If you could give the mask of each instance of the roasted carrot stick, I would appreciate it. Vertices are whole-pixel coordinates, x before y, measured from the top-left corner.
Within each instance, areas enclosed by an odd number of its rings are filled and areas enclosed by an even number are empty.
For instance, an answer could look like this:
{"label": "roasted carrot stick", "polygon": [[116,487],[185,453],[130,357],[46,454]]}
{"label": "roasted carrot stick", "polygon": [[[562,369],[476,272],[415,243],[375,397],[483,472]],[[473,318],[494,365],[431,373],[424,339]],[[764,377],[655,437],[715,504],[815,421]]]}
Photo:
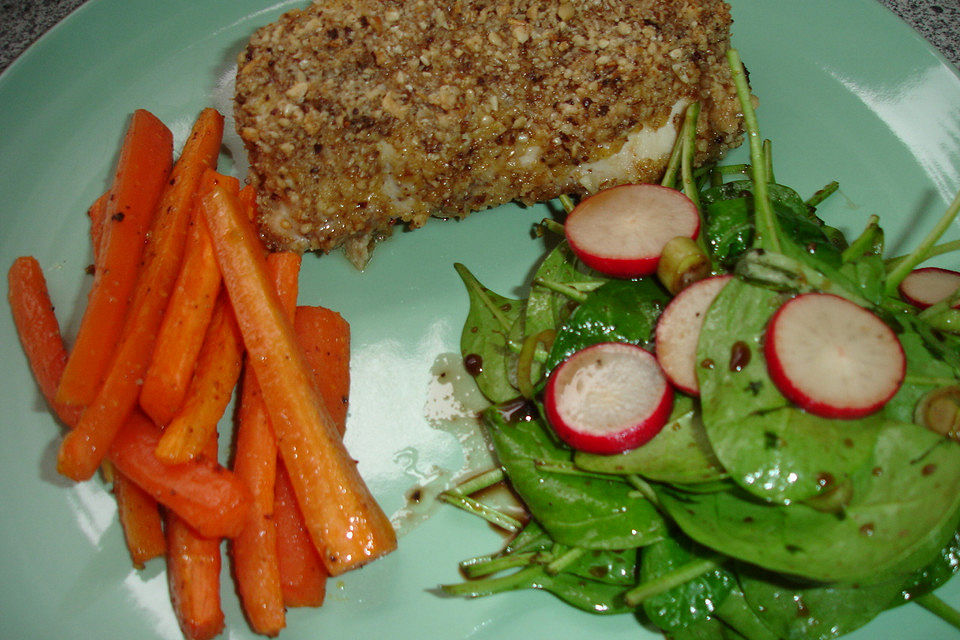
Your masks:
{"label": "roasted carrot stick", "polygon": [[91,206],[87,212],[88,217],[90,221],[90,235],[95,264],[100,259],[104,233],[107,223],[107,206],[109,201],[110,193],[109,191],[101,195]]}
{"label": "roasted carrot stick", "polygon": [[315,384],[341,435],[345,428],[348,405],[350,379],[349,370],[350,346],[350,326],[339,313],[319,306],[299,306],[296,310],[294,325],[298,340],[313,374]]}
{"label": "roasted carrot stick", "polygon": [[182,407],[168,424],[158,443],[156,454],[159,459],[169,464],[186,462],[196,457],[217,426],[226,409],[241,373],[243,349],[242,338],[225,292],[220,295],[199,354],[196,367]]}
{"label": "roasted carrot stick", "polygon": [[[295,498],[290,480],[283,463],[279,461],[275,486],[274,522],[276,527],[278,563],[285,605],[289,607],[320,606],[324,600],[327,572],[316,548],[311,541]],[[349,388],[349,326],[338,313],[323,308],[301,306],[296,308],[295,325],[297,337],[312,370],[317,387],[328,406],[341,434],[344,430]]]}
{"label": "roasted carrot stick", "polygon": [[107,222],[100,250],[100,261],[80,326],[57,396],[60,402],[84,406],[92,403],[103,380],[121,334],[133,290],[136,283],[146,235],[171,168],[172,134],[155,116],[144,110],[137,110],[133,115],[122,146],[105,214]]}
{"label": "roasted carrot stick", "polygon": [[276,528],[276,544],[280,578],[284,604],[288,607],[317,607],[323,604],[328,574],[316,547],[312,542],[303,520],[289,476],[282,462],[278,461],[275,486],[274,521]]}
{"label": "roasted carrot stick", "polygon": [[334,423],[313,385],[311,373],[297,342],[293,328],[270,284],[257,234],[235,196],[222,187],[216,187],[201,200],[225,284],[277,438],[279,449],[289,472],[312,540],[321,549],[325,564],[332,575],[337,575],[391,551],[396,547],[396,535],[388,519],[373,498],[344,446]]}
{"label": "roasted carrot stick", "polygon": [[113,490],[118,507],[118,514],[128,550],[135,568],[140,569],[152,558],[163,556],[166,551],[166,540],[164,535],[161,515],[156,500],[124,475],[114,469]]}
{"label": "roasted carrot stick", "polygon": [[[214,110],[206,109],[199,116],[157,204],[157,212],[143,257],[144,263],[136,282],[130,309],[116,354],[107,370],[104,380],[93,401],[84,412],[76,428],[63,439],[58,456],[58,471],[76,481],[91,477],[99,465],[117,432],[137,402],[144,374],[152,356],[158,330],[181,264],[190,212],[200,180],[206,170],[216,165],[222,138],[223,117]],[[109,255],[103,255],[104,266],[110,269]],[[69,362],[64,376],[71,371]]]}
{"label": "roasted carrot stick", "polygon": [[[214,537],[205,537],[190,527],[174,514],[169,514],[167,520],[168,542],[167,565],[168,582],[172,603],[182,631],[188,640],[207,640],[219,634],[224,629],[224,615],[221,607],[220,588],[221,559],[220,540]],[[209,440],[203,452],[207,458],[217,458],[217,442],[215,434]]]}
{"label": "roasted carrot stick", "polygon": [[[278,562],[276,529],[273,519],[277,453],[276,441],[253,369],[247,366],[244,376],[238,422],[235,459],[233,469],[238,478],[245,482],[254,498],[251,517],[242,532],[230,543],[238,593],[250,625],[257,633],[274,636],[285,626],[285,614]],[[275,253],[267,256],[267,269],[283,306],[291,316],[296,306],[300,261],[300,255],[291,253]]]}
{"label": "roasted carrot stick", "polygon": [[[211,535],[236,536],[247,518],[250,499],[249,493],[233,474],[213,461],[202,458],[189,464],[167,465],[157,459],[154,452],[160,437],[160,430],[148,419],[137,411],[126,421],[107,454],[116,470],[130,479],[161,503],[179,513],[195,527]],[[11,302],[16,326],[32,369],[42,392],[51,396],[62,373],[65,360],[62,340],[36,260],[20,258],[14,264],[11,291]],[[61,420],[72,428],[78,419],[78,408],[54,404]],[[26,303],[22,300],[25,281],[30,295]],[[21,272],[24,268],[30,279],[24,279]],[[33,296],[33,291],[42,291],[42,297]]]}
{"label": "roasted carrot stick", "polygon": [[110,458],[115,467],[169,509],[175,512],[201,534],[210,537],[235,537],[243,527],[249,514],[251,498],[249,492],[233,473],[218,464],[216,460],[203,455],[188,463],[166,464],[157,459],[154,453],[160,437],[160,430],[140,412],[135,411],[119,432],[110,449]]}
{"label": "roasted carrot stick", "polygon": [[208,640],[220,634],[224,627],[224,616],[221,605],[220,592],[220,575],[221,567],[220,540],[213,538],[205,538],[194,531],[182,520],[170,512],[167,516],[167,575],[172,604],[183,634],[189,640]]}
{"label": "roasted carrot stick", "polygon": [[159,331],[152,359],[145,376],[139,399],[141,408],[159,425],[167,425],[182,405],[212,316],[220,287],[220,275],[205,222],[194,208],[182,265]]}
{"label": "roasted carrot stick", "polygon": [[8,299],[17,331],[29,364],[42,394],[50,406],[62,421],[72,427],[79,419],[83,408],[62,403],[56,399],[56,391],[67,360],[67,354],[42,270],[37,260],[32,257],[18,257],[8,272]]}

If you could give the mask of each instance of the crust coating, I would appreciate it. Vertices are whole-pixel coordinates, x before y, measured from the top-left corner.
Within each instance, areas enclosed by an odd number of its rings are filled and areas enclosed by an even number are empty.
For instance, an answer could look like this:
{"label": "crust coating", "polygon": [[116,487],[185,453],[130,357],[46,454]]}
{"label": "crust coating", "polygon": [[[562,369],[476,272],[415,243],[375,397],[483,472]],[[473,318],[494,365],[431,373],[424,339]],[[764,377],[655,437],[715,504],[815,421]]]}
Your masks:
{"label": "crust coating", "polygon": [[452,217],[515,200],[528,204],[565,194],[585,195],[614,184],[659,180],[686,104],[699,100],[702,106],[697,145],[697,163],[714,160],[742,140],[741,114],[725,58],[732,23],[727,3],[715,0],[512,0],[327,0],[290,12],[256,32],[239,58],[235,100],[236,127],[247,149],[251,180],[259,194],[261,232],[272,248],[300,251],[344,248],[355,265],[363,266],[374,241],[387,235],[396,220],[418,228],[431,216]]}

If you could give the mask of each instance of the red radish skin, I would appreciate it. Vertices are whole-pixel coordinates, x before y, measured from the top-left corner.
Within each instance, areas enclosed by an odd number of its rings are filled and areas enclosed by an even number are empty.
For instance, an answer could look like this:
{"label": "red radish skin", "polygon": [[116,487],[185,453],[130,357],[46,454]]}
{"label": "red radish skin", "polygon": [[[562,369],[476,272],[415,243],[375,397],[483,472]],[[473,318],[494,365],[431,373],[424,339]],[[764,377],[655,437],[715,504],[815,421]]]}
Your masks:
{"label": "red radish skin", "polygon": [[764,353],[771,378],[780,391],[791,401],[806,411],[823,417],[849,419],[863,417],[880,409],[896,394],[906,373],[906,358],[901,345],[894,332],[873,313],[845,299],[831,294],[810,293],[798,296],[785,303],[770,320],[764,342]]}
{"label": "red radish skin", "polygon": [[661,315],[655,333],[655,350],[658,361],[669,381],[679,390],[691,396],[699,396],[699,386],[696,370],[696,354],[700,333],[707,310],[717,295],[733,276],[721,275],[699,281],[682,290],[667,306]]}
{"label": "red radish skin", "polygon": [[602,343],[579,350],[562,363],[552,372],[545,389],[544,403],[547,417],[556,434],[573,449],[597,454],[614,454],[638,447],[653,438],[665,424],[672,409],[673,393],[654,356],[640,347],[623,343]]}
{"label": "red radish skin", "polygon": [[[899,286],[899,291],[902,298],[909,303],[921,309],[925,309],[947,298],[960,288],[960,272],[936,267],[925,267],[914,270],[904,278]],[[954,307],[960,308],[959,304]]]}
{"label": "red radish skin", "polygon": [[565,235],[572,250],[583,263],[600,272],[613,277],[630,278],[655,273],[663,247],[668,241],[677,236],[696,237],[699,231],[700,219],[696,206],[688,197],[679,191],[654,184],[629,184],[606,189],[581,201],[569,214],[565,223]]}

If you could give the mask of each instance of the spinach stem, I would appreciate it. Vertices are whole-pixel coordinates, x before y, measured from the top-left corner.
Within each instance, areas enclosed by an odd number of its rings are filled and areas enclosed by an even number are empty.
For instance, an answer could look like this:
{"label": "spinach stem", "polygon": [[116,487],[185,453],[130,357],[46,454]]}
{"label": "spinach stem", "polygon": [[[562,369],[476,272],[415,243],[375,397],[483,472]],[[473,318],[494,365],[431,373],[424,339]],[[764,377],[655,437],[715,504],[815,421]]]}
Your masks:
{"label": "spinach stem", "polygon": [[805,204],[810,207],[816,207],[831,195],[838,190],[840,184],[836,181],[831,181],[805,201]]}
{"label": "spinach stem", "polygon": [[911,374],[907,374],[904,378],[904,382],[921,386],[929,386],[936,387],[956,385],[957,384],[957,380],[953,378],[944,378],[938,377],[920,376]]}
{"label": "spinach stem", "polygon": [[612,474],[606,474],[586,471],[582,470],[571,463],[566,463],[555,461],[534,460],[534,465],[538,470],[554,474],[593,478],[608,480],[618,480],[619,476]]}
{"label": "spinach stem", "polygon": [[626,477],[627,481],[646,499],[660,511],[660,502],[653,488],[644,480],[639,475],[633,474],[628,474]]}
{"label": "spinach stem", "polygon": [[750,165],[745,163],[735,164],[719,166],[714,169],[714,171],[722,175],[730,175],[741,174],[748,175],[751,171]]}
{"label": "spinach stem", "polygon": [[534,279],[534,283],[545,287],[555,292],[570,298],[576,302],[581,304],[586,300],[587,295],[570,285],[544,279],[539,277]]}
{"label": "spinach stem", "polygon": [[868,222],[864,230],[842,253],[842,262],[847,263],[855,261],[859,259],[875,246],[877,236],[880,231],[879,222],[879,217],[873,213],[869,218]]}
{"label": "spinach stem", "polygon": [[468,578],[478,578],[488,576],[502,571],[527,565],[538,555],[538,551],[521,553],[492,558],[488,557],[475,561],[465,561],[460,564],[460,568]]}
{"label": "spinach stem", "polygon": [[677,137],[673,145],[666,169],[660,183],[664,187],[675,188],[677,174],[680,168],[683,145],[683,125],[677,133]]}
{"label": "spinach stem", "polygon": [[632,607],[636,607],[648,599],[677,587],[707,572],[717,569],[721,566],[721,557],[717,555],[712,555],[705,558],[694,560],[658,577],[640,584],[626,593],[624,597],[626,603]]}
{"label": "spinach stem", "polygon": [[512,517],[472,498],[468,496],[449,492],[444,492],[438,497],[442,500],[467,512],[480,517],[487,521],[512,533],[519,531],[522,525],[519,521]]}
{"label": "spinach stem", "polygon": [[896,294],[900,283],[916,266],[928,258],[930,250],[954,221],[960,211],[960,192],[958,192],[951,203],[938,222],[916,248],[890,271],[887,278],[885,290],[886,294],[892,296]]}
{"label": "spinach stem", "polygon": [[532,366],[536,356],[538,346],[542,344],[549,353],[556,334],[554,329],[546,329],[536,334],[529,336],[525,339],[519,353],[517,367],[517,384],[522,396],[531,400],[535,394],[535,386],[532,377]]}
{"label": "spinach stem", "polygon": [[946,622],[955,628],[960,629],[960,613],[934,594],[930,593],[913,599],[915,602]]}
{"label": "spinach stem", "polygon": [[558,235],[564,236],[565,230],[564,225],[550,218],[545,218],[541,220],[540,225],[541,227]]}
{"label": "spinach stem", "polygon": [[[960,250],[960,240],[955,240],[935,245],[928,250],[927,259],[955,251]],[[905,255],[886,259],[885,262],[888,273],[909,257]]]}
{"label": "spinach stem", "polygon": [[928,307],[919,313],[917,317],[929,321],[938,316],[952,309],[960,300],[960,287],[952,293],[952,294]]}
{"label": "spinach stem", "polygon": [[467,496],[492,486],[504,480],[505,475],[501,467],[496,467],[476,475],[446,492],[448,493]]}
{"label": "spinach stem", "polygon": [[[693,177],[693,166],[696,147],[696,139],[697,123],[700,111],[700,102],[693,102],[687,107],[682,130],[682,138],[681,171],[683,190],[700,212],[699,190]],[[705,226],[701,211],[701,229]]]}
{"label": "spinach stem", "polygon": [[562,553],[546,565],[545,570],[549,575],[556,575],[569,566],[583,555],[586,550],[580,547],[573,547]]}
{"label": "spinach stem", "polygon": [[757,212],[755,246],[777,252],[781,251],[780,241],[777,235],[777,228],[768,188],[768,178],[762,140],[760,136],[759,127],[744,69],[737,50],[731,47],[727,52],[727,57],[742,110],[749,143],[755,205]]}
{"label": "spinach stem", "polygon": [[537,579],[543,575],[543,568],[539,565],[532,565],[524,569],[505,576],[442,586],[443,591],[450,595],[476,597],[494,594],[526,587],[536,583]]}
{"label": "spinach stem", "polygon": [[773,169],[772,140],[768,139],[765,139],[762,146],[764,154],[764,165],[766,172],[768,182],[775,182],[775,179]]}

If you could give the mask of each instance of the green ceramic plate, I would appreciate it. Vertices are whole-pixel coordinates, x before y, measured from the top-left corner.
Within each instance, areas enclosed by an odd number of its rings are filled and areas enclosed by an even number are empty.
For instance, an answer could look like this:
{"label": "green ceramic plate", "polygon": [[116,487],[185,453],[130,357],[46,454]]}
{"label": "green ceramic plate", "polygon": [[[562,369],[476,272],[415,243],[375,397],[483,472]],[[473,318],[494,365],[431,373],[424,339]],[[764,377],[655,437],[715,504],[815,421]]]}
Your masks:
{"label": "green ceramic plate", "polygon": [[[212,103],[212,92],[251,32],[303,0],[268,5],[251,0],[92,0],[45,36],[0,78],[0,264],[9,265],[16,255],[34,254],[44,267],[67,338],[75,332],[89,282],[83,271],[90,262],[85,209],[105,187],[127,117],[137,107],[149,108],[171,126],[180,142],[197,111]],[[894,253],[912,246],[960,187],[960,82],[955,71],[893,15],[871,0],[733,0],[735,43],[750,68],[764,134],[774,139],[778,178],[807,195],[834,178],[843,186],[822,211],[837,226],[858,231],[871,212],[881,214]],[[300,300],[338,308],[353,325],[354,385],[347,444],[388,514],[402,511],[411,488],[459,469],[463,458],[460,442],[443,419],[451,407],[430,371],[440,356],[455,350],[467,302],[451,263],[463,261],[489,286],[508,294],[522,282],[543,248],[527,232],[544,211],[507,206],[461,222],[432,222],[416,233],[399,233],[378,248],[366,273],[354,272],[340,256],[305,259]],[[8,313],[0,313],[0,357],[5,379],[0,388],[0,635],[10,638],[179,638],[160,561],[137,573],[129,566],[110,493],[99,481],[74,486],[55,475],[54,461],[60,434],[32,383]],[[572,611],[544,593],[526,593],[469,601],[440,598],[432,591],[437,584],[458,580],[456,561],[500,547],[501,539],[491,530],[452,508],[443,508],[417,527],[405,519],[400,551],[352,575],[330,581],[327,604],[320,610],[292,610],[284,638],[618,638],[659,637],[628,617],[606,618]],[[957,632],[912,605],[887,614],[851,638],[953,638]],[[230,638],[251,637],[225,569],[224,603]],[[960,585],[955,581],[942,590],[943,598],[960,606]],[[940,263],[960,267],[956,256]]]}

